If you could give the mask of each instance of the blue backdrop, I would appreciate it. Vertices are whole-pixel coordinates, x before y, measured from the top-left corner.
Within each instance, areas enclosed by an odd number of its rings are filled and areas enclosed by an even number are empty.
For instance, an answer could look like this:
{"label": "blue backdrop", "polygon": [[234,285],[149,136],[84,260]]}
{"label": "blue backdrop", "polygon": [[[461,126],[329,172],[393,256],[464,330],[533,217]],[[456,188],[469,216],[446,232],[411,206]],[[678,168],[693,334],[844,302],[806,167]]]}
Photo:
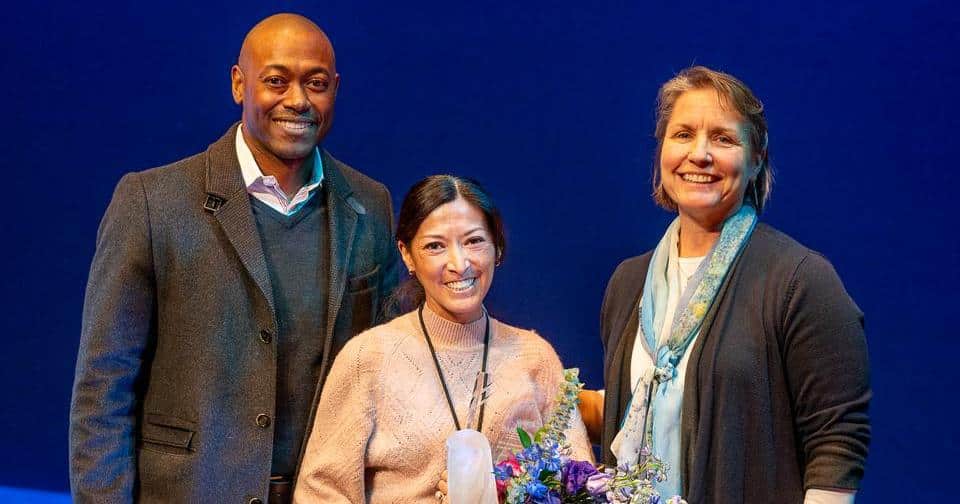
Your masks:
{"label": "blue backdrop", "polygon": [[534,328],[554,343],[566,364],[580,366],[589,385],[602,386],[598,315],[604,285],[618,261],[653,247],[672,217],[654,206],[649,196],[654,97],[659,84],[690,63],[703,64],[733,73],[748,83],[767,105],[776,182],[765,220],[832,260],[852,295],[864,311],[873,373],[873,441],[860,502],[945,497],[957,458],[957,330],[948,330],[948,316],[955,312],[960,261],[954,211],[960,179],[957,150],[960,75],[958,9],[946,2],[805,2],[777,7],[765,2],[605,2],[377,3],[355,0],[323,2],[154,3],[148,6],[63,1],[6,7],[0,22],[2,46],[2,190],[6,218],[0,219],[3,254],[0,299],[3,309],[0,405],[0,485],[67,490],[67,417],[85,283],[98,222],[122,173],[164,164],[202,150],[240,116],[229,94],[229,71],[245,32],[259,19],[280,9],[301,12],[324,26],[335,44],[342,81],[334,129],[324,145],[340,158],[389,185],[398,204],[409,185],[428,173],[447,172],[476,177],[489,188],[505,214],[510,250],[491,293],[490,310],[509,323]]}

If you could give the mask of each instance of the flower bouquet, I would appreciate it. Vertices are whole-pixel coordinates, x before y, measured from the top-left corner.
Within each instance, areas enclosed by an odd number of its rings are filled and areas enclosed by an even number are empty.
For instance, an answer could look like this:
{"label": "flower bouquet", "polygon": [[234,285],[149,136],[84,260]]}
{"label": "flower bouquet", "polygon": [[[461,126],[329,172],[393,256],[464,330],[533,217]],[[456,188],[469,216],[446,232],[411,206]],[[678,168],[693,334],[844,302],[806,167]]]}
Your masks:
{"label": "flower bouquet", "polygon": [[578,404],[578,395],[583,386],[578,377],[579,369],[564,369],[564,380],[560,388],[557,408],[545,424],[532,435],[518,426],[517,431],[523,448],[495,465],[494,470],[499,502],[510,504],[612,503],[623,504],[687,504],[677,495],[663,501],[652,483],[665,480],[664,464],[650,453],[648,449],[641,450],[639,461],[634,465],[623,465],[616,468],[598,469],[588,462],[569,459],[570,449],[564,434]]}

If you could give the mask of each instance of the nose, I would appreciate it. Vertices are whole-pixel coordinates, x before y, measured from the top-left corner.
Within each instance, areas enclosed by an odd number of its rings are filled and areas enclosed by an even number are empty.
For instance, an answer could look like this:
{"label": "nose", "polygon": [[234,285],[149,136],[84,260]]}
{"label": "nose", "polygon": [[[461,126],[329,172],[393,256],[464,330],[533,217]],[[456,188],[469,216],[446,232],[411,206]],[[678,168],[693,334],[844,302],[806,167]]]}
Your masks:
{"label": "nose", "polygon": [[301,114],[305,112],[309,109],[310,105],[306,92],[300,85],[291,85],[284,102],[284,106],[289,109]]}
{"label": "nose", "polygon": [[712,156],[709,147],[709,142],[705,135],[698,135],[691,145],[688,155],[688,159],[697,166],[702,167],[709,165],[712,160]]}
{"label": "nose", "polygon": [[462,275],[470,268],[471,264],[467,255],[461,246],[457,245],[448,248],[447,263],[447,267],[449,271]]}

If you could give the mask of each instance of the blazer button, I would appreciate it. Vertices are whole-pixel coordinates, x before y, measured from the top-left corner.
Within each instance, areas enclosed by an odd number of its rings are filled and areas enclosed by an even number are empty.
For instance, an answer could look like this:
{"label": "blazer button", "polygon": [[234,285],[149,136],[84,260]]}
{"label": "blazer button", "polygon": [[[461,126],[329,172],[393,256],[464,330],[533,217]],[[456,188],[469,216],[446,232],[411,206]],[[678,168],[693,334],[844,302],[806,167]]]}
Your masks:
{"label": "blazer button", "polygon": [[262,428],[266,428],[270,426],[271,420],[269,416],[265,414],[259,414],[256,418],[256,425]]}
{"label": "blazer button", "polygon": [[270,344],[272,341],[272,336],[270,332],[266,330],[261,330],[259,334],[259,337],[261,341],[265,344]]}
{"label": "blazer button", "polygon": [[262,499],[254,497],[254,498],[249,499],[248,504],[263,504],[263,503]]}

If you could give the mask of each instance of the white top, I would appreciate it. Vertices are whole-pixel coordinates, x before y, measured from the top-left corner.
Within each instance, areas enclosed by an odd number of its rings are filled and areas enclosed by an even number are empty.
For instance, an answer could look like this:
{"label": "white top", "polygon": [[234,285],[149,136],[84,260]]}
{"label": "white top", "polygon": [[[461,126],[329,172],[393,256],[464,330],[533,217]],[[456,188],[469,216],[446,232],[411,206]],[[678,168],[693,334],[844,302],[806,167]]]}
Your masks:
{"label": "white top", "polygon": [[275,177],[271,175],[264,175],[245,141],[241,132],[242,125],[237,128],[236,139],[236,152],[244,182],[248,193],[278,212],[284,215],[289,216],[294,214],[307,203],[321,183],[323,178],[323,170],[321,157],[318,148],[314,147],[313,172],[309,180],[291,199],[285,194]]}
{"label": "white top", "polygon": [[[697,257],[682,258],[671,255],[668,261],[668,274],[671,275],[670,288],[668,294],[664,324],[657,338],[658,345],[664,342],[669,336],[673,320],[680,296],[705,256]],[[634,344],[631,362],[631,388],[635,388],[644,372],[653,365],[652,359],[646,351],[639,338],[643,338],[642,328],[638,325],[637,339]],[[672,382],[680,382],[682,388],[689,351],[681,359],[677,371],[678,375]]]}
{"label": "white top", "polygon": [[[657,339],[658,347],[669,338],[674,316],[681,296],[689,281],[705,257],[679,258],[673,250],[668,260],[667,273],[670,277],[664,322]],[[681,453],[680,446],[672,450],[672,445],[680,443],[681,412],[682,401],[658,403],[659,412],[672,419],[677,419],[662,430],[655,432],[656,440],[655,456],[662,457],[662,453]],[[639,324],[631,360],[631,382],[633,390],[645,372],[655,364],[646,350],[641,339],[645,337]],[[661,385],[666,388],[667,393],[682,395],[685,381],[686,369],[688,365],[690,350],[699,336],[699,331],[690,343],[677,366],[675,378]],[[676,461],[664,461],[668,463],[667,472],[668,480],[680,481],[680,468]]]}

